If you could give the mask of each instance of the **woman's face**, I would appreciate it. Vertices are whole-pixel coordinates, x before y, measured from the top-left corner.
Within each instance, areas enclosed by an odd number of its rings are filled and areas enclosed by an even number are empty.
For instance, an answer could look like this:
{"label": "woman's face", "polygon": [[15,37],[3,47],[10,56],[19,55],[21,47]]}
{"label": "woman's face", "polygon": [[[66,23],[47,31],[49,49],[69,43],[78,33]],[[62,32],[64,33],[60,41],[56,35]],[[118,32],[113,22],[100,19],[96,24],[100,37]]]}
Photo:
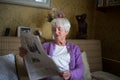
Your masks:
{"label": "woman's face", "polygon": [[65,39],[67,35],[68,32],[66,31],[64,27],[62,27],[55,25],[56,26],[52,27],[52,32],[56,41],[61,41]]}

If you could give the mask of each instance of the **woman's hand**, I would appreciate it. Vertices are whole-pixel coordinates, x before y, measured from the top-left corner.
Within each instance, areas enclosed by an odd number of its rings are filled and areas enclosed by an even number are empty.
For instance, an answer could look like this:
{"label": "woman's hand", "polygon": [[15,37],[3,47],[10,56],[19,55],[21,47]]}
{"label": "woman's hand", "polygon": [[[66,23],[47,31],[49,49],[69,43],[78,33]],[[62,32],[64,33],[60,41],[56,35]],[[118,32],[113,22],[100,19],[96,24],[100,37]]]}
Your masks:
{"label": "woman's hand", "polygon": [[64,80],[69,80],[71,75],[70,72],[71,71],[63,71],[65,72],[61,72],[60,75],[61,76],[62,76]]}
{"label": "woman's hand", "polygon": [[19,49],[19,55],[22,57],[24,57],[27,53],[28,52],[25,48],[21,47]]}

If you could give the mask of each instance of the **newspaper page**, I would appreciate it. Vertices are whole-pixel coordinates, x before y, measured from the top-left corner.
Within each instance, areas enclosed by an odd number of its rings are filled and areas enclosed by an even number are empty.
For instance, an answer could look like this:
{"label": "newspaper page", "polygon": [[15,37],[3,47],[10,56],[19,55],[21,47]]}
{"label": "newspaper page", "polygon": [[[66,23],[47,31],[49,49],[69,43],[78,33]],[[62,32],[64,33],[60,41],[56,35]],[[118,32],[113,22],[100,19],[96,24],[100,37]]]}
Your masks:
{"label": "newspaper page", "polygon": [[58,71],[59,72],[57,67],[55,63],[53,61],[45,52],[42,46],[40,39],[31,33],[30,32],[26,33],[25,32],[21,32],[21,37],[20,35],[21,42],[21,46],[25,48],[25,50],[26,48],[28,52],[27,55],[25,55],[24,59],[26,68],[28,73],[29,79],[32,80],[38,80],[43,78],[52,76],[57,75],[58,75]]}

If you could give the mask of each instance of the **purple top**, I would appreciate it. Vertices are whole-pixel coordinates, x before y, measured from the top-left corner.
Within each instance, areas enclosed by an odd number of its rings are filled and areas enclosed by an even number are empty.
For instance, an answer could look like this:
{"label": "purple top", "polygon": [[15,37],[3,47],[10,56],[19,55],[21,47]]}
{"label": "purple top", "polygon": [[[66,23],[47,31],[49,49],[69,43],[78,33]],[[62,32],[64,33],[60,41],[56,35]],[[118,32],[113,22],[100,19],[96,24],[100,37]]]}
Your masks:
{"label": "purple top", "polygon": [[[69,66],[70,68],[71,76],[70,80],[84,80],[84,66],[82,61],[82,57],[79,46],[76,45],[71,43],[67,42],[66,46],[68,51],[70,54],[70,62]],[[43,47],[45,51],[46,51],[48,55],[52,56],[53,54],[53,52],[55,48],[55,43],[53,42],[47,42],[43,44]],[[49,80],[51,79],[46,79]]]}

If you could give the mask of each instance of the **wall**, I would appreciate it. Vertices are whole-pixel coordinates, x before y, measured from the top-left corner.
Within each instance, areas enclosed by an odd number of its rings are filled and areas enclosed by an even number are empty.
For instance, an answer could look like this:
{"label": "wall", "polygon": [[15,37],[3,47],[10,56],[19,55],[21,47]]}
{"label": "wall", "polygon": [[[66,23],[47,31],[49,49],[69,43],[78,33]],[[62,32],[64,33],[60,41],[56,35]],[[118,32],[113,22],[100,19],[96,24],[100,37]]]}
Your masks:
{"label": "wall", "polygon": [[[3,36],[5,31],[5,28],[10,27],[11,29],[11,36],[15,36],[16,34],[16,28],[19,26],[27,26],[33,28],[37,28],[41,30],[42,32],[42,36],[49,39],[51,38],[51,34],[52,34],[50,30],[50,23],[47,22],[47,15],[49,10],[32,7],[24,6],[17,5],[7,4],[0,3],[0,36]],[[76,35],[78,30],[78,26],[77,22],[75,18],[76,15],[81,15],[79,14],[85,13],[87,14],[87,18],[86,21],[88,24],[88,36],[89,38],[93,38],[94,37],[93,20],[94,1],[93,3],[94,0],[58,0],[60,1],[56,0],[52,0],[52,7],[59,9],[61,6],[65,6],[64,7],[63,11],[66,16],[70,21],[72,26],[71,29],[69,36],[68,34],[69,38],[76,38]]]}
{"label": "wall", "polygon": [[103,52],[102,56],[104,57],[103,62],[103,67],[105,68],[102,68],[106,71],[116,74],[120,76],[120,35],[119,37],[120,33],[120,14],[119,16],[120,12],[120,7],[111,7],[109,8],[108,8],[102,11],[98,10],[95,11],[95,18],[94,16],[95,20],[94,19],[95,27],[95,38],[101,40],[102,46],[102,54]]}

